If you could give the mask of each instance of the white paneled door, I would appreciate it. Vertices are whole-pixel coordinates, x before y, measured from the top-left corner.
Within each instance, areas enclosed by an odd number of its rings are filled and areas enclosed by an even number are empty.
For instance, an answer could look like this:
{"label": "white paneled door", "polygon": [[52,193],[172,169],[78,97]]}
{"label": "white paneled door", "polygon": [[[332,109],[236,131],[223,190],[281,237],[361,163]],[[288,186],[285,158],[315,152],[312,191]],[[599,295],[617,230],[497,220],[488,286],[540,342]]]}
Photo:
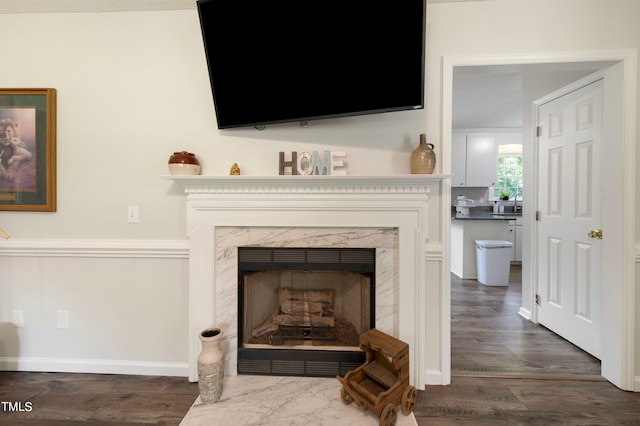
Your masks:
{"label": "white paneled door", "polygon": [[599,302],[602,283],[601,268],[602,253],[601,244],[601,190],[602,80],[598,80],[539,106],[538,161],[537,227],[538,297],[538,322],[597,358],[601,358],[602,344]]}

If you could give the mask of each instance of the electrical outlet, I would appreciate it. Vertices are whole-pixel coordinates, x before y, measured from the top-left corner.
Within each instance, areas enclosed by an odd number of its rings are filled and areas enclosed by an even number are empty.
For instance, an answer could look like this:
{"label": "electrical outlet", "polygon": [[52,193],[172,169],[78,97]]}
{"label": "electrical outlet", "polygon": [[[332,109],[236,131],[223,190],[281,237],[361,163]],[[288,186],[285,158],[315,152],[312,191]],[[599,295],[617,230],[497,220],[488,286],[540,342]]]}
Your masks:
{"label": "electrical outlet", "polygon": [[14,310],[13,313],[13,322],[14,326],[19,327],[23,327],[24,325],[24,320],[23,311],[21,310]]}
{"label": "electrical outlet", "polygon": [[128,206],[128,223],[138,223],[139,221],[139,211],[138,206]]}
{"label": "electrical outlet", "polygon": [[69,328],[69,312],[66,310],[58,310],[57,313],[57,328]]}

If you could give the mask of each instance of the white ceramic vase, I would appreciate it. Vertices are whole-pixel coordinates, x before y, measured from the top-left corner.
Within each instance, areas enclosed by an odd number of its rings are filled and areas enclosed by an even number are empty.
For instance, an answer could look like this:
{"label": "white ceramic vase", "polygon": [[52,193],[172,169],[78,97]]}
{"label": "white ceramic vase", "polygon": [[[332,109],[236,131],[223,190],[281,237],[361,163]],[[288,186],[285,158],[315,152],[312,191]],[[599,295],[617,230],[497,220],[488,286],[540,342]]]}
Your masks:
{"label": "white ceramic vase", "polygon": [[202,350],[198,357],[198,380],[201,402],[205,404],[210,404],[219,400],[222,395],[225,363],[225,355],[220,345],[223,333],[221,329],[217,328],[210,328],[203,330],[200,334],[200,339],[202,343]]}

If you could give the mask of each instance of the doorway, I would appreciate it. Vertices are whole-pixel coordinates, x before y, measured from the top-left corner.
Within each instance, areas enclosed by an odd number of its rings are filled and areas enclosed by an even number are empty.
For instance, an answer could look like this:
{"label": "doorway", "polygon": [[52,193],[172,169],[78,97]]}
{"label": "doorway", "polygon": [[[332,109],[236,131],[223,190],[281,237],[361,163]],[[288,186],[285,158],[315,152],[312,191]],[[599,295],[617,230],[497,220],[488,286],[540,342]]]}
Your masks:
{"label": "doorway", "polygon": [[[511,67],[515,66],[541,73],[550,73],[576,69],[581,66],[592,66],[585,73],[608,66],[614,62],[618,62],[617,79],[614,71],[609,76],[609,89],[620,97],[623,92],[633,93],[633,99],[618,103],[617,112],[620,116],[628,118],[629,122],[619,123],[619,127],[630,126],[616,135],[620,146],[611,156],[622,153],[635,145],[635,135],[630,124],[635,122],[635,117],[631,114],[635,99],[635,91],[625,90],[634,85],[636,80],[635,52],[618,52],[611,54],[568,54],[561,57],[510,58],[445,58],[443,64],[443,154],[451,153],[451,136],[453,109],[452,95],[454,84],[454,68],[459,67]],[[617,254],[617,263],[604,265],[605,271],[617,267],[616,277],[620,277],[613,290],[602,298],[603,316],[611,315],[603,326],[605,330],[614,330],[616,333],[606,333],[608,341],[603,345],[609,348],[602,356],[602,375],[621,389],[633,390],[633,297],[633,263],[633,240],[623,238],[622,228],[634,229],[633,215],[628,218],[623,218],[616,224],[612,224],[612,237],[609,243]],[[534,302],[536,292],[535,249],[532,237],[535,226],[535,214],[530,207],[536,205],[533,196],[536,190],[530,164],[525,166],[525,182],[524,239],[529,242],[524,245],[522,274],[523,280],[522,303],[518,313],[532,322],[537,323],[537,310]],[[530,158],[534,148],[533,144],[526,145],[527,138],[533,139],[532,124],[532,110],[523,112],[523,126],[525,137],[525,156]],[[622,184],[623,193],[630,194],[630,198],[623,200],[623,209],[631,210],[635,203],[633,183],[625,180]],[[619,171],[623,176],[626,170],[634,170],[635,158],[620,156],[616,159],[625,166]],[[618,314],[613,312],[616,305],[623,308]],[[450,163],[450,159],[444,159],[444,164]],[[526,109],[528,102],[522,102]],[[608,172],[605,165],[604,176]],[[531,99],[539,97],[541,93]]]}

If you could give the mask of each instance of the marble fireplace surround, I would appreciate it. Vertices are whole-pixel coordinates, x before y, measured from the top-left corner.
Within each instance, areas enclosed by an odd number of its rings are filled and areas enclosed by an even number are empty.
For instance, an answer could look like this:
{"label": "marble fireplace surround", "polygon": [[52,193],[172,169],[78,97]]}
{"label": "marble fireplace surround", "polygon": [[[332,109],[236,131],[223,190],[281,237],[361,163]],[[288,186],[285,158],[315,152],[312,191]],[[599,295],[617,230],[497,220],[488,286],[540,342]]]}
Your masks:
{"label": "marble fireplace surround", "polygon": [[363,227],[285,227],[243,226],[231,227],[223,226],[217,228],[214,239],[216,250],[216,280],[215,299],[216,324],[223,324],[230,337],[228,341],[230,345],[225,350],[228,355],[225,359],[227,371],[231,373],[237,372],[238,301],[237,248],[243,246],[314,248],[375,248],[375,274],[375,327],[391,335],[398,336],[398,273],[397,269],[398,235],[396,228]]}
{"label": "marble fireplace surround", "polygon": [[376,327],[410,344],[410,381],[419,389],[424,389],[425,384],[443,384],[448,372],[448,333],[442,333],[443,315],[450,315],[442,309],[441,279],[446,272],[443,262],[442,236],[444,207],[441,198],[443,177],[436,175],[394,175],[390,176],[219,176],[174,176],[168,177],[182,187],[187,195],[187,234],[190,240],[189,273],[189,379],[197,381],[197,357],[200,350],[199,331],[212,325],[224,329],[223,348],[226,353],[226,375],[237,375],[237,246],[288,247],[345,247],[376,248]]}

